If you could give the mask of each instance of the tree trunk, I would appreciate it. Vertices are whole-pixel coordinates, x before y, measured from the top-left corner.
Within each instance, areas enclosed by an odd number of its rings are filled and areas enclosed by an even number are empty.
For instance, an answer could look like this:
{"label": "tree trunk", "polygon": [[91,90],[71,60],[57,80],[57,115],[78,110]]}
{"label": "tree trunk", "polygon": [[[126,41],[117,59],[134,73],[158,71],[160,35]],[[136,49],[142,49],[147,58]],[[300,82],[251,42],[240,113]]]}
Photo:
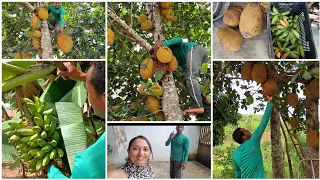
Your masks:
{"label": "tree trunk", "polygon": [[[293,179],[294,177],[292,166],[291,158],[290,154],[288,140],[283,126],[280,121],[280,125],[285,141],[285,145],[287,158],[289,167],[290,178]],[[285,123],[284,121],[283,123]]]}
{"label": "tree trunk", "polygon": [[[307,97],[305,101],[306,105],[306,123],[307,133],[311,130],[313,129],[318,130],[319,126],[318,115],[318,98],[308,99]],[[309,160],[313,159],[316,161],[308,161],[306,162],[307,166],[307,173],[306,171],[307,178],[314,178],[319,179],[319,148],[314,148],[307,146],[306,151],[306,159]]]}
{"label": "tree trunk", "polygon": [[10,118],[9,115],[8,116],[6,109],[5,111],[3,104],[2,106],[2,121],[7,120],[11,119]]}
{"label": "tree trunk", "polygon": [[280,115],[276,107],[274,107],[271,115],[270,124],[271,134],[272,154],[272,164],[273,178],[285,178],[285,173],[284,166],[282,145],[281,140],[280,121]]}
{"label": "tree trunk", "polygon": [[[42,20],[41,25],[41,43],[42,55],[42,59],[52,59],[54,58],[53,53],[53,48],[51,43],[51,39],[47,22],[47,20]],[[27,2],[23,2],[23,5],[27,8],[33,13],[35,8],[29,3]]]}

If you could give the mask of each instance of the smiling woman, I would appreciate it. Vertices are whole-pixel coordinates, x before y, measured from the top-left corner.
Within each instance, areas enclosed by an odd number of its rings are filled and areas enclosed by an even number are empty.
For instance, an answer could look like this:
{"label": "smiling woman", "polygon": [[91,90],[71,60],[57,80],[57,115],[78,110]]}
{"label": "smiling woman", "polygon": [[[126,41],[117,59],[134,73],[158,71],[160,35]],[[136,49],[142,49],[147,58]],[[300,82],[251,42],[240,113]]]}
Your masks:
{"label": "smiling woman", "polygon": [[130,140],[128,150],[127,148],[128,156],[126,159],[126,163],[118,168],[119,169],[109,170],[108,173],[108,178],[111,179],[127,179],[125,178],[132,179],[155,179],[155,174],[151,166],[150,161],[149,159],[152,154],[152,148],[150,142],[145,137],[140,135]]}

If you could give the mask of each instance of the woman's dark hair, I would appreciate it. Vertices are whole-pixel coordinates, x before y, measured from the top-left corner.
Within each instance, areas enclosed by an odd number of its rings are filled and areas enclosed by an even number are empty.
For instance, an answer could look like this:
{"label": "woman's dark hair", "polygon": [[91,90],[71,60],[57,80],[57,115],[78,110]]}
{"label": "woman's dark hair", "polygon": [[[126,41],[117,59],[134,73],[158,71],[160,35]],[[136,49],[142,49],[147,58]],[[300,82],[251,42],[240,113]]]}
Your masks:
{"label": "woman's dark hair", "polygon": [[130,140],[128,148],[128,150],[129,152],[130,148],[135,140],[138,139],[142,139],[146,141],[148,145],[151,152],[152,157],[153,159],[153,154],[151,145],[147,138],[141,135],[140,135],[138,136],[137,136]]}
{"label": "woman's dark hair", "polygon": [[105,92],[105,61],[94,61],[92,67],[93,65],[93,69],[90,81],[99,96]]}
{"label": "woman's dark hair", "polygon": [[233,133],[233,138],[237,143],[242,144],[243,143],[243,139],[244,133],[245,132],[241,131],[241,128],[237,128]]}

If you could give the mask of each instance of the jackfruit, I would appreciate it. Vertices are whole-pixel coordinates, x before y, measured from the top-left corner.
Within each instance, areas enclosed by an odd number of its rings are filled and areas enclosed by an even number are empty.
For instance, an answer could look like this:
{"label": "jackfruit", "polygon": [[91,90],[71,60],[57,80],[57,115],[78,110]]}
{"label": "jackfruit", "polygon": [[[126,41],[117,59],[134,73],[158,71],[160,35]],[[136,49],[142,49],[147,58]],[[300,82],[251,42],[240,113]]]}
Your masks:
{"label": "jackfruit", "polygon": [[145,96],[146,94],[144,90],[144,89],[147,87],[143,84],[142,83],[138,89],[139,94]]}
{"label": "jackfruit", "polygon": [[263,83],[262,87],[264,91],[265,91],[267,95],[271,96],[275,94],[277,91],[277,84],[275,79],[273,78],[269,78]]}
{"label": "jackfruit", "polygon": [[172,56],[172,60],[168,63],[168,70],[169,72],[173,72],[177,70],[178,66],[178,62],[175,56]]}
{"label": "jackfruit", "polygon": [[291,126],[291,127],[293,130],[299,127],[299,119],[295,117],[291,117],[289,122]]}
{"label": "jackfruit", "polygon": [[319,97],[319,79],[313,79],[306,87],[307,93],[307,97],[310,98]]}
{"label": "jackfruit", "polygon": [[143,79],[148,79],[152,77],[153,75],[153,60],[150,58],[145,59],[141,64],[140,67],[140,74]]}
{"label": "jackfruit", "polygon": [[172,52],[170,48],[165,46],[161,46],[163,47],[160,47],[156,53],[156,56],[158,60],[162,63],[170,63],[168,62],[172,61]]}
{"label": "jackfruit", "polygon": [[41,57],[42,57],[42,49],[40,48],[38,48],[37,51],[38,56]]}
{"label": "jackfruit", "polygon": [[144,31],[148,32],[152,31],[153,27],[152,21],[151,20],[148,20],[144,21],[141,25],[141,29]]}
{"label": "jackfruit", "polygon": [[318,149],[319,147],[319,131],[317,130],[310,130],[307,135],[307,144],[309,147],[316,148]]}
{"label": "jackfruit", "polygon": [[108,41],[107,42],[108,46],[111,46],[113,44],[114,40],[114,32],[109,28],[107,29],[107,33]]}
{"label": "jackfruit", "polygon": [[240,6],[233,6],[227,10],[224,14],[223,16],[223,20],[224,24],[225,24],[230,27],[237,27],[239,24],[241,14],[243,10],[244,9]]}
{"label": "jackfruit", "polygon": [[43,8],[39,8],[41,9],[38,11],[38,17],[42,20],[44,20],[48,18],[48,13],[47,9]]}
{"label": "jackfruit", "polygon": [[220,46],[222,46],[225,50],[235,52],[233,51],[237,51],[241,48],[243,39],[241,35],[238,32],[231,28],[227,27],[226,27],[218,30],[217,35],[220,42]]}
{"label": "jackfruit", "polygon": [[241,33],[244,38],[251,38],[258,35],[263,31],[264,25],[264,15],[260,7],[259,8],[259,3],[248,3],[248,4],[241,14],[240,18],[239,27]]}
{"label": "jackfruit", "polygon": [[33,48],[37,49],[40,48],[40,40],[35,38],[32,39],[32,44]]}
{"label": "jackfruit", "polygon": [[260,2],[259,5],[261,9],[264,13],[268,13],[269,3],[270,2]]}
{"label": "jackfruit", "polygon": [[166,9],[161,9],[161,14],[165,19],[169,19],[166,17],[173,16],[174,15],[173,10],[170,8]]}
{"label": "jackfruit", "polygon": [[287,101],[290,106],[296,106],[298,102],[298,95],[293,93],[290,93],[287,97]]}
{"label": "jackfruit", "polygon": [[168,64],[166,63],[162,63],[159,61],[155,61],[153,64],[153,73],[156,74],[157,72],[161,72],[163,76],[167,71],[168,69]]}
{"label": "jackfruit", "polygon": [[21,55],[21,59],[30,59],[31,57],[31,52],[22,52]]}
{"label": "jackfruit", "polygon": [[141,24],[147,20],[149,20],[148,16],[142,15],[140,16],[138,16],[138,23]]}
{"label": "jackfruit", "polygon": [[172,3],[170,2],[160,2],[161,8],[166,9],[170,8],[170,7]]}
{"label": "jackfruit", "polygon": [[32,36],[35,38],[39,39],[41,36],[41,32],[37,30],[36,30],[32,32]]}
{"label": "jackfruit", "polygon": [[160,112],[156,114],[158,122],[159,121],[164,121],[165,120],[164,117],[164,113],[162,112]]}
{"label": "jackfruit", "polygon": [[252,80],[251,74],[252,70],[252,62],[248,62],[248,61],[244,63],[241,70],[242,79],[245,80]]}
{"label": "jackfruit", "polygon": [[253,65],[251,75],[252,79],[256,81],[259,84],[264,83],[267,78],[267,70],[265,66],[261,63],[256,63],[258,64]]}
{"label": "jackfruit", "polygon": [[36,16],[33,16],[30,21],[31,26],[33,29],[37,29],[40,28],[41,24],[41,20]]}
{"label": "jackfruit", "polygon": [[152,113],[157,113],[161,110],[160,109],[161,104],[160,99],[156,98],[158,97],[152,96],[147,96],[147,107],[148,111],[150,111]]}
{"label": "jackfruit", "polygon": [[158,84],[153,84],[149,89],[152,93],[153,91],[153,95],[157,96],[161,96],[162,95],[164,90],[163,90],[162,86],[161,86]]}
{"label": "jackfruit", "polygon": [[63,34],[59,34],[57,38],[57,42],[58,48],[62,50],[65,54],[66,53],[70,52],[73,46],[72,38],[70,36]]}
{"label": "jackfruit", "polygon": [[14,53],[14,58],[17,59],[23,59],[21,57],[21,53],[17,52],[18,53]]}

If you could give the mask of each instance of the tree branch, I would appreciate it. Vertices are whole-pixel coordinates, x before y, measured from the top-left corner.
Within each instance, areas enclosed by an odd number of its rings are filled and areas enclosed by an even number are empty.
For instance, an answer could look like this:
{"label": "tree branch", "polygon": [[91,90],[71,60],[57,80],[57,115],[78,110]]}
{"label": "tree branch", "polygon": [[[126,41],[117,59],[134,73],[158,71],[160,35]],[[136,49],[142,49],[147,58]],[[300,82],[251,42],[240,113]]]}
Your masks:
{"label": "tree branch", "polygon": [[230,66],[231,63],[230,62],[229,60],[223,69],[216,78],[214,82],[217,82],[220,77],[225,73],[226,68]]}
{"label": "tree branch", "polygon": [[161,42],[165,39],[164,38],[162,34],[162,28],[161,17],[160,12],[159,3],[154,3],[156,4],[153,10],[153,21],[155,29],[154,32],[154,41],[157,42]]}
{"label": "tree branch", "polygon": [[148,51],[150,51],[152,50],[152,46],[140,36],[129,26],[119,17],[114,13],[112,9],[108,8],[108,16],[111,20],[116,22],[126,33],[134,39],[144,48]]}
{"label": "tree branch", "polygon": [[22,2],[22,3],[24,6],[25,7],[31,11],[32,12],[34,12],[35,9],[30,3],[26,2]]}

